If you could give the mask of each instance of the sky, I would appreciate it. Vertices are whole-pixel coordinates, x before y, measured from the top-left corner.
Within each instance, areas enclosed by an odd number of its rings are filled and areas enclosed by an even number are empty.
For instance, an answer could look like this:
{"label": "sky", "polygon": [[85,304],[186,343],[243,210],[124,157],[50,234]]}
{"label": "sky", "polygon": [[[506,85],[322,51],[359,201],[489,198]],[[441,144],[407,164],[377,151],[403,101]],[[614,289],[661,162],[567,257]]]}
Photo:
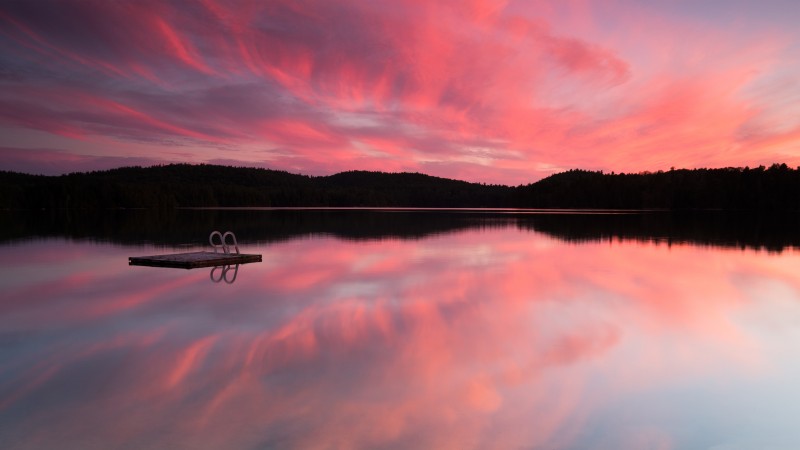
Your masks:
{"label": "sky", "polygon": [[800,2],[793,0],[575,0],[553,1],[523,0],[200,0],[196,1],[10,0],[0,4],[0,169],[51,175],[124,166],[190,162],[261,167],[322,176],[348,170],[408,171],[484,183],[525,184],[570,168],[636,173],[681,168],[769,165],[776,162],[800,166]]}

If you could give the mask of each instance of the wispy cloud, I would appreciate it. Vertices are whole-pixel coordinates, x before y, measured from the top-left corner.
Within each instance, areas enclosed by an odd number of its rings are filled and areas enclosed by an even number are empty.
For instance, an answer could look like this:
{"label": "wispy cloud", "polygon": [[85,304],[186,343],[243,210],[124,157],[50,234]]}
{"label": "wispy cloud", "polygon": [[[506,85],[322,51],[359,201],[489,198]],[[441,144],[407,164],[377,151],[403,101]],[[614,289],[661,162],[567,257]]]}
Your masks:
{"label": "wispy cloud", "polygon": [[[486,0],[456,1],[287,1],[110,2],[92,0],[76,2],[14,2],[0,6],[0,63],[0,123],[6,127],[47,131],[68,142],[107,139],[141,143],[134,154],[127,146],[110,147],[95,156],[162,160],[163,145],[185,145],[189,155],[169,160],[204,162],[213,158],[319,174],[344,169],[422,170],[437,175],[513,184],[532,181],[549,173],[543,167],[577,167],[612,170],[655,170],[671,167],[749,165],[779,161],[800,165],[800,122],[786,98],[798,98],[797,71],[798,33],[788,25],[768,27],[741,4],[718,21],[706,9],[682,2],[671,7],[639,2],[513,2]],[[33,140],[14,147],[43,147]]]}

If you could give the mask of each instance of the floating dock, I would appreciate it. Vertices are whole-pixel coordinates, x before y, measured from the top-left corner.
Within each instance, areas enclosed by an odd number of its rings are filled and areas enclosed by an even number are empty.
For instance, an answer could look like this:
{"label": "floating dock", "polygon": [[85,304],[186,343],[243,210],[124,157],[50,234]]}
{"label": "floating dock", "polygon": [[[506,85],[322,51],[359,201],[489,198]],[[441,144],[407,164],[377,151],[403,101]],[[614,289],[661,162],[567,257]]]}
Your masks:
{"label": "floating dock", "polygon": [[220,266],[258,262],[262,262],[262,255],[254,254],[224,253],[219,253],[202,251],[198,252],[135,257],[129,257],[129,265],[160,267],[183,268],[188,269],[205,267]]}

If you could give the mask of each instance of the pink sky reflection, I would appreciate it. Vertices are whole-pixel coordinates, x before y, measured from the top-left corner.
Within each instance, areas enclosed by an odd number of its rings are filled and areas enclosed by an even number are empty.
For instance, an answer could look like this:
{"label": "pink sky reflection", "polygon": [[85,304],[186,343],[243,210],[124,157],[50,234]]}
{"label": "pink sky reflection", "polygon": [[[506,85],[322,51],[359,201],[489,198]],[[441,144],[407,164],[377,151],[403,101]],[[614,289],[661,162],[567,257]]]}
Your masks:
{"label": "pink sky reflection", "polygon": [[[392,240],[351,242],[325,238],[295,240],[263,247],[264,263],[242,266],[234,285],[214,285],[206,272],[129,267],[124,262],[130,248],[51,241],[7,249],[27,255],[11,277],[1,277],[0,329],[23,340],[14,341],[15,357],[0,359],[0,412],[15,426],[6,428],[22,449],[73,442],[77,449],[90,438],[114,448],[125,443],[154,448],[254,448],[276,444],[283,448],[582,448],[587,440],[612,448],[678,448],[699,443],[675,427],[709,419],[702,408],[688,411],[682,401],[718,399],[741,406],[800,369],[776,356],[798,342],[789,318],[800,319],[800,253],[790,250],[780,254],[629,242],[569,244],[511,227],[468,231],[413,241]],[[704,429],[703,443],[734,444],[741,438],[712,427]],[[715,424],[754,420],[733,410],[717,410],[707,404]],[[53,260],[53,247],[68,255],[82,253],[83,266],[67,269],[73,259]],[[45,276],[26,281],[25,273],[38,271],[43,263],[50,267]],[[789,381],[782,396],[800,395]],[[601,425],[619,419],[627,425]]]}

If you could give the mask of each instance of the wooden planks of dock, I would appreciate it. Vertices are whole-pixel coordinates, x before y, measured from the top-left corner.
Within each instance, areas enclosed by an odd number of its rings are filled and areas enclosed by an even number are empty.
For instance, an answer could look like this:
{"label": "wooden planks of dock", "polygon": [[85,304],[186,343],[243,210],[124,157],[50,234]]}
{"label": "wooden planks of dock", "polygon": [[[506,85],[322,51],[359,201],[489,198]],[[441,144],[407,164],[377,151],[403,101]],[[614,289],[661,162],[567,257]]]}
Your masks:
{"label": "wooden planks of dock", "polygon": [[136,257],[129,257],[129,265],[181,268],[189,269],[196,268],[250,263],[262,261],[262,255],[253,254],[219,253],[211,252],[202,251],[196,252]]}

